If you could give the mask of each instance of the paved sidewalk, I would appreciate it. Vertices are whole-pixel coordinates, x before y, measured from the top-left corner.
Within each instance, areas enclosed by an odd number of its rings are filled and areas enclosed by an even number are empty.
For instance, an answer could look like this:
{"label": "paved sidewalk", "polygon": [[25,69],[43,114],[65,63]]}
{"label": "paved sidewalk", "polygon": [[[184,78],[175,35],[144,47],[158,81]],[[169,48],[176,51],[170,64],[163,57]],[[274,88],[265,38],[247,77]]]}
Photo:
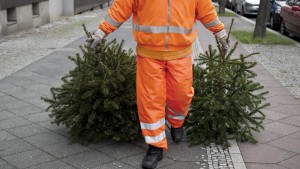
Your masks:
{"label": "paved sidewalk", "polygon": [[[0,169],[21,168],[52,168],[68,169],[75,168],[104,169],[123,168],[128,169],[141,168],[141,162],[147,149],[143,139],[130,143],[117,143],[110,140],[106,140],[93,145],[85,146],[77,144],[68,145],[68,131],[65,127],[52,124],[45,109],[48,105],[39,99],[42,96],[50,96],[50,87],[59,87],[62,83],[60,78],[74,67],[73,63],[66,58],[79,52],[79,46],[85,43],[85,37],[82,37],[70,44],[58,50],[20,70],[0,80]],[[216,168],[233,169],[235,165],[231,158],[229,150],[224,150],[219,146],[212,144],[207,147],[201,145],[197,146],[189,147],[189,143],[185,137],[185,141],[179,144],[175,144],[171,141],[169,131],[167,131],[167,136],[169,143],[169,149],[165,154],[163,161],[159,163],[158,168],[173,169],[208,169]],[[118,40],[125,39],[125,48],[134,48],[136,44],[133,39],[131,22],[128,21],[117,31],[109,36],[108,39],[118,38]],[[233,146],[230,150],[232,151],[238,150],[236,143],[232,140]],[[195,45],[195,50],[201,52]]]}
{"label": "paved sidewalk", "polygon": [[[299,84],[296,83],[300,76],[299,72],[294,69],[298,69],[299,59],[292,59],[299,56],[300,50],[299,42],[295,46],[273,45],[248,45],[240,44],[236,53],[236,57],[240,53],[245,53],[260,52],[260,55],[250,58],[250,60],[258,62],[258,65],[253,69],[258,75],[254,80],[262,84],[269,93],[267,100],[271,105],[268,109],[263,112],[266,114],[266,119],[264,123],[265,130],[254,134],[259,143],[255,144],[247,143],[238,143],[244,161],[248,169],[300,169],[300,101],[286,88],[288,88],[296,94],[299,92]],[[254,31],[254,24],[240,17],[235,17],[235,21],[233,30],[243,30]],[[207,43],[212,43],[212,41],[208,42],[207,34],[201,34],[200,30],[200,42],[205,47]],[[229,17],[221,17],[221,19],[226,26],[230,26],[231,18]],[[235,39],[231,35],[232,43],[234,45]],[[294,75],[290,75],[291,71]],[[288,84],[285,86],[282,84]]]}
{"label": "paved sidewalk", "polygon": [[[51,87],[62,85],[60,78],[75,66],[66,57],[80,52],[78,46],[84,43],[85,37],[83,37],[60,49],[16,72],[0,80],[0,169],[20,168],[53,169],[57,168],[64,169],[82,168],[97,169],[107,169],[122,168],[129,169],[140,168],[141,161],[144,156],[146,149],[143,139],[130,143],[116,143],[110,140],[106,140],[93,145],[85,146],[78,144],[68,145],[68,130],[62,126],[52,125],[45,109],[48,105],[41,100],[40,96],[49,96]],[[233,147],[224,151],[218,146],[213,144],[207,147],[201,146],[188,147],[188,141],[176,145],[171,141],[169,132],[167,132],[169,143],[169,149],[165,154],[164,160],[159,164],[158,168],[173,169],[193,169],[232,168],[241,169],[245,168],[244,161],[248,169],[300,169],[300,102],[262,65],[258,64],[254,69],[258,76],[255,80],[261,83],[270,93],[267,100],[273,105],[265,111],[267,118],[265,125],[266,130],[254,135],[259,139],[259,144],[240,143],[238,148],[233,140]],[[135,44],[132,35],[130,22],[126,22],[119,30],[112,34],[108,38],[126,39],[124,48],[134,48]],[[200,26],[199,39],[194,47],[196,51],[206,50],[208,44],[215,44],[213,36]],[[248,28],[252,25],[241,19],[236,19],[236,28]],[[250,51],[241,44],[237,50],[237,54],[246,53]],[[220,17],[225,24],[229,26],[230,18]],[[199,43],[202,48],[196,47]],[[239,156],[241,150],[243,157]],[[257,60],[253,56],[252,61]]]}

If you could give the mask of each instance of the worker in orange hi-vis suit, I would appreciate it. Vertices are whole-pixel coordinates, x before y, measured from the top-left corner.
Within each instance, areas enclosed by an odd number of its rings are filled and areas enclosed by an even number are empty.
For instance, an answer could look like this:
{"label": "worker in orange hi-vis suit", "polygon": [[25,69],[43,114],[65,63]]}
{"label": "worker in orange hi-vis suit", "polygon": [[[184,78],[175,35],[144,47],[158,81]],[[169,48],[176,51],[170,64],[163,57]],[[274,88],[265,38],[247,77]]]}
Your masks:
{"label": "worker in orange hi-vis suit", "polygon": [[109,34],[117,29],[133,14],[133,31],[134,37],[137,42],[137,55],[136,86],[138,112],[141,129],[146,143],[150,146],[142,163],[143,168],[151,169],[156,167],[158,163],[163,157],[163,150],[167,150],[167,143],[165,131],[165,119],[167,119],[171,125],[171,134],[173,141],[180,142],[183,136],[183,123],[188,111],[194,92],[192,85],[192,43],[195,39],[197,35],[196,19],[198,20],[218,38],[224,51],[227,51],[228,45],[226,41],[227,35],[223,25],[218,18],[217,14],[211,0],[115,0],[110,8],[106,17],[99,26],[98,30],[94,33],[92,47],[97,46],[99,42]]}

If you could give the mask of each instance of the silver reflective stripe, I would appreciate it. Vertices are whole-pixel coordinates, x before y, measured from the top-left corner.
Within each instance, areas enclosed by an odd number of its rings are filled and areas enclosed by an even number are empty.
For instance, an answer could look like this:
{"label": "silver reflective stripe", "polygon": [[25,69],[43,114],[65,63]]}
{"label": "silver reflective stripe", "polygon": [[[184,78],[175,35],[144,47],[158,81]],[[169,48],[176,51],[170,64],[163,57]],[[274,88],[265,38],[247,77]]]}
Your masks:
{"label": "silver reflective stripe", "polygon": [[169,118],[177,120],[184,120],[185,118],[185,116],[178,114],[180,115],[171,116],[173,115],[167,114],[167,118]]}
{"label": "silver reflective stripe", "polygon": [[[168,26],[145,26],[134,24],[133,27],[133,29],[140,32],[155,33],[168,33]],[[169,33],[175,33],[188,34],[194,31],[198,27],[194,26],[193,25],[193,29],[188,29],[181,27],[173,26],[169,26]]]}
{"label": "silver reflective stripe", "polygon": [[170,7],[171,3],[170,5],[170,0],[168,0],[168,25],[167,29],[166,42],[166,51],[168,51],[169,42],[169,38],[168,34],[169,34],[170,29],[169,25],[170,27]]}
{"label": "silver reflective stripe", "polygon": [[159,128],[164,125],[165,125],[165,118],[162,118],[161,120],[155,123],[148,123],[140,122],[141,128],[142,129],[155,130]]}
{"label": "silver reflective stripe", "polygon": [[188,29],[180,27],[172,26],[170,26],[170,28],[169,32],[176,33],[188,34],[192,33],[193,29]]}
{"label": "silver reflective stripe", "polygon": [[148,143],[156,143],[163,140],[166,136],[165,131],[161,132],[158,136],[152,136],[154,137],[150,136],[146,136],[144,137],[147,144]]}
{"label": "silver reflective stripe", "polygon": [[166,104],[167,109],[171,111],[173,114],[178,115],[184,114],[185,112],[189,110],[190,106],[183,112],[181,113],[179,113],[174,110],[167,105]]}
{"label": "silver reflective stripe", "polygon": [[214,20],[203,25],[207,28],[211,28],[210,27],[216,26],[222,22],[218,19],[220,18],[218,18]]}
{"label": "silver reflective stripe", "polygon": [[111,25],[115,27],[119,27],[123,24],[116,21],[108,15],[105,17],[105,20]]}

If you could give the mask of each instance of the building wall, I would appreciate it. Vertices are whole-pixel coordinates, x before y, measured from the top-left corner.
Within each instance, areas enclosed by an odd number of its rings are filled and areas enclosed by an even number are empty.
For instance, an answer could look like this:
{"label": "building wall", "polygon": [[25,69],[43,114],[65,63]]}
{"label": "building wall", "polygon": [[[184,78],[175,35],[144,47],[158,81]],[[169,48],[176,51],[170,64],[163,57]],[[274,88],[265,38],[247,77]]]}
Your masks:
{"label": "building wall", "polygon": [[50,22],[49,11],[49,3],[48,1],[39,2],[38,8],[39,14],[40,15],[33,15],[33,6],[32,4],[15,7],[16,21],[12,22],[8,22],[7,15],[7,9],[0,10],[0,21],[1,31],[2,29],[1,35],[5,35],[9,34],[28,29],[29,28],[39,26]]}
{"label": "building wall", "polygon": [[54,19],[58,18],[58,17],[63,15],[63,0],[49,0],[49,9],[50,21],[54,20]]}
{"label": "building wall", "polygon": [[63,11],[63,15],[66,16],[71,16],[75,14],[74,11],[74,0],[62,0]]}

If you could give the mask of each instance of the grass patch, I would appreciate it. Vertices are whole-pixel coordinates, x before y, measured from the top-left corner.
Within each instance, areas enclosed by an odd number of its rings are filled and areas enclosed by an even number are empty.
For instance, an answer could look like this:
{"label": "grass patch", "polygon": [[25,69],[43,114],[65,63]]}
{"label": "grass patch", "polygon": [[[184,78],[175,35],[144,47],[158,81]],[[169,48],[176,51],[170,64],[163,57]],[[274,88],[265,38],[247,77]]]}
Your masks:
{"label": "grass patch", "polygon": [[234,17],[238,16],[234,13],[228,12],[226,10],[225,14],[222,14],[218,13],[218,16],[227,17]]}
{"label": "grass patch", "polygon": [[275,34],[270,32],[266,32],[266,37],[262,38],[257,38],[253,39],[253,32],[243,31],[232,31],[232,35],[238,40],[243,43],[248,44],[271,44],[288,45],[294,45],[294,42],[291,40],[287,38],[283,37],[281,37]]}

